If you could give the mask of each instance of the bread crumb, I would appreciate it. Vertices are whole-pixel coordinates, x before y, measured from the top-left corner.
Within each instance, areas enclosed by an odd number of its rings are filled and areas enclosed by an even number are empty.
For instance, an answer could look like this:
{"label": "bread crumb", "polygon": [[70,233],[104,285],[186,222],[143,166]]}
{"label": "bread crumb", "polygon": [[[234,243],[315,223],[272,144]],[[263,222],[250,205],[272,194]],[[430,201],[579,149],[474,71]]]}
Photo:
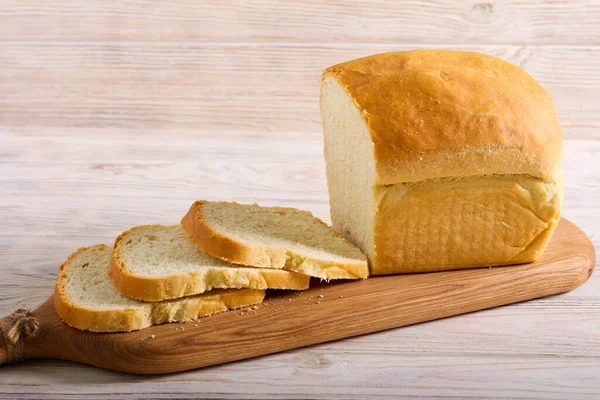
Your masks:
{"label": "bread crumb", "polygon": [[322,302],[318,301],[317,300],[317,304],[320,304]]}
{"label": "bread crumb", "polygon": [[324,298],[324,296],[325,295],[321,294],[320,293],[319,298]]}
{"label": "bread crumb", "polygon": [[341,295],[338,297],[342,298],[345,296]]}
{"label": "bread crumb", "polygon": [[257,307],[259,306],[255,305],[251,307],[252,310],[256,310],[259,308]]}
{"label": "bread crumb", "polygon": [[291,297],[290,299],[289,297],[288,301],[292,301]]}
{"label": "bread crumb", "polygon": [[198,324],[194,324],[194,327],[198,327]]}
{"label": "bread crumb", "polygon": [[153,339],[156,337],[153,333],[150,337]]}

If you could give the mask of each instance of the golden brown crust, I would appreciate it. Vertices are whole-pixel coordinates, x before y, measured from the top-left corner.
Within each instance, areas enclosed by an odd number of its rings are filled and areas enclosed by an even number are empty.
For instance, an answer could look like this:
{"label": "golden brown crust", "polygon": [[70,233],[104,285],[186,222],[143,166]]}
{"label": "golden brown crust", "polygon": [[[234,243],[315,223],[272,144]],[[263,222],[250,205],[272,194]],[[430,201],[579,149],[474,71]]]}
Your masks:
{"label": "golden brown crust", "polygon": [[118,235],[114,242],[109,269],[109,274],[116,288],[125,295],[132,298],[145,301],[158,301],[166,299],[165,286],[169,284],[169,279],[158,280],[130,274],[126,269],[121,259],[117,250],[122,238],[136,230],[145,228],[145,226],[133,227],[133,228]]}
{"label": "golden brown crust", "polygon": [[247,289],[231,290],[215,290],[202,295],[154,303],[142,303],[138,306],[112,310],[106,309],[92,309],[80,306],[69,300],[64,288],[64,280],[74,258],[84,251],[97,248],[102,250],[111,251],[108,246],[102,244],[76,250],[60,267],[53,298],[56,311],[60,318],[69,325],[76,328],[96,332],[117,332],[139,330],[160,323],[176,321],[186,321],[236,308],[257,304],[263,301],[265,294],[264,290]]}
{"label": "golden brown crust", "polygon": [[495,174],[525,174],[552,182],[560,182],[560,167],[562,156],[562,136],[554,105],[548,93],[529,75],[518,67],[497,58],[479,53],[438,50],[417,50],[379,54],[339,64],[326,69],[323,74],[324,85],[328,78],[333,78],[343,86],[361,113],[371,133],[376,169],[376,184],[384,185],[443,177]]}
{"label": "golden brown crust", "polygon": [[292,290],[303,290],[309,287],[310,277],[288,271],[275,271],[246,268],[242,269],[232,266],[230,271],[222,271],[211,275],[211,282],[202,274],[184,273],[175,275],[155,277],[148,277],[136,275],[129,270],[120,255],[120,242],[133,231],[161,225],[151,225],[135,227],[120,234],[115,240],[109,272],[110,277],[119,291],[129,297],[140,300],[152,302],[179,298],[203,293],[213,288],[285,289]]}
{"label": "golden brown crust", "polygon": [[[203,208],[208,201],[201,200],[193,203],[189,210],[183,218],[181,224],[192,242],[199,246],[204,252],[220,259],[234,263],[253,267],[266,268],[285,269],[299,273],[323,279],[358,279],[367,278],[369,273],[367,261],[362,262],[348,263],[318,260],[298,255],[290,255],[284,248],[268,248],[254,244],[237,241],[218,232],[203,216]],[[324,226],[330,229],[324,222],[314,217],[311,213],[306,212],[313,218]],[[336,236],[345,241],[347,240],[333,231]],[[294,258],[302,262],[293,263]]]}
{"label": "golden brown crust", "polygon": [[79,329],[97,332],[124,331],[129,331],[141,329],[151,325],[151,321],[140,310],[131,310],[131,312],[125,312],[121,310],[94,310],[79,306],[70,301],[65,293],[64,280],[67,271],[72,264],[73,259],[83,252],[94,248],[103,249],[108,249],[109,247],[103,244],[97,245],[85,248],[80,248],[76,251],[60,266],[54,293],[54,303],[56,311],[60,318],[69,325]]}
{"label": "golden brown crust", "polygon": [[214,314],[237,308],[244,307],[260,303],[264,300],[265,294],[265,290],[248,289],[236,289],[232,290],[219,290],[211,291],[201,295],[188,297],[181,299],[169,300],[160,302],[152,303],[152,319],[154,324],[177,321],[187,321],[195,319],[201,316],[205,316]]}
{"label": "golden brown crust", "polygon": [[517,264],[535,261],[544,251],[559,221],[562,201],[562,184],[550,184],[528,177],[491,177],[440,179],[433,183],[429,181],[377,188],[377,207],[379,211],[374,218],[374,252],[371,262],[371,274],[376,275],[437,271]]}
{"label": "golden brown crust", "polygon": [[[188,211],[181,221],[181,224],[191,241],[200,247],[205,252],[217,258],[233,263],[264,268],[271,268],[270,263],[265,262],[258,254],[254,254],[253,246],[240,243],[224,235],[222,235],[211,227],[202,216],[202,208],[206,203],[205,199],[193,203]],[[255,263],[249,264],[250,260]]]}

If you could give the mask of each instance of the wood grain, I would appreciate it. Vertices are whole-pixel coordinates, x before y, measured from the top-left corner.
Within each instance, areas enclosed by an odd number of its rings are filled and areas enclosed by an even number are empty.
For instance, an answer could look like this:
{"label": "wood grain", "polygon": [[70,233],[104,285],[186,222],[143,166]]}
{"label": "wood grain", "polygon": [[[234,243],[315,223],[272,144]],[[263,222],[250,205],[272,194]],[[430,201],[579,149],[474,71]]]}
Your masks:
{"label": "wood grain", "polygon": [[[563,219],[543,256],[535,263],[519,266],[378,277],[352,282],[312,284],[309,290],[293,293],[280,293],[267,299],[257,310],[224,312],[195,322],[158,325],[131,333],[103,334],[81,331],[67,326],[56,315],[51,298],[31,313],[40,323],[38,336],[25,340],[25,356],[29,358],[60,358],[131,373],[158,374],[174,372],[214,365],[427,321],[560,293],[577,288],[590,277],[595,265],[595,250],[587,236],[573,224]],[[0,352],[0,365],[8,360]]]}
{"label": "wood grain", "polygon": [[354,1],[289,0],[273,2],[264,0],[208,1],[177,0],[170,2],[159,2],[138,0],[115,2],[96,0],[76,3],[69,0],[53,1],[51,6],[33,0],[6,1],[0,11],[0,36],[5,40],[71,41],[76,40],[94,41],[98,40],[252,42],[375,43],[470,43],[593,44],[600,43],[600,26],[597,22],[600,6],[597,2],[584,0],[566,1],[522,0],[488,1],[419,0],[407,2],[382,0]]}
{"label": "wood grain", "polygon": [[[327,220],[328,214],[321,138],[291,134],[197,133],[192,130],[174,130],[167,139],[162,130],[140,132],[133,129],[53,128],[22,128],[2,129],[0,208],[3,218],[0,240],[2,283],[0,294],[0,314],[7,314],[19,307],[30,307],[45,300],[52,289],[57,266],[77,247],[102,242],[110,244],[121,230],[133,225],[154,221],[174,224],[195,198],[229,198],[273,204],[286,204],[308,209]],[[0,397],[17,396],[21,398],[62,396],[99,398],[124,397],[129,393],[148,398],[167,392],[218,398],[235,396],[241,398],[266,397],[255,393],[268,393],[272,396],[330,398],[333,392],[345,397],[392,396],[403,393],[410,397],[432,397],[434,392],[492,398],[563,398],[575,392],[578,398],[596,398],[600,390],[594,383],[600,363],[600,329],[600,276],[595,273],[587,284],[568,294],[502,308],[377,334],[374,340],[359,338],[321,346],[316,350],[300,351],[145,381],[57,362],[31,362],[25,367],[3,368],[0,377]],[[600,224],[600,212],[596,200],[600,152],[599,141],[573,140],[565,142],[565,215],[578,221],[598,245],[597,228]],[[300,385],[301,379],[311,379],[311,386]],[[394,383],[380,384],[387,375]],[[266,371],[257,381],[256,369]]]}
{"label": "wood grain", "polygon": [[[138,129],[164,134],[165,130],[192,130],[200,134],[228,133],[322,135],[318,104],[320,75],[324,68],[342,61],[379,52],[414,48],[414,45],[377,44],[327,45],[322,46],[170,43],[26,43],[0,42],[3,61],[0,67],[0,127],[64,127],[87,128],[92,127]],[[445,47],[485,52],[503,58],[524,68],[546,88],[555,100],[565,138],[597,139],[600,128],[600,117],[597,112],[600,96],[600,78],[596,70],[600,62],[600,52],[594,47],[475,45],[442,46],[429,45],[420,47]]]}
{"label": "wood grain", "polygon": [[[271,205],[281,204],[308,209],[324,220],[329,221],[329,212],[321,136],[287,134],[226,135],[234,146],[224,147],[218,132],[211,135],[187,131],[171,131],[168,139],[161,130],[145,131],[141,141],[139,131],[118,129],[86,129],[87,135],[81,138],[81,130],[76,128],[35,130],[12,129],[0,130],[3,158],[0,185],[4,194],[0,199],[0,207],[7,211],[3,220],[6,231],[0,231],[0,237],[11,246],[17,246],[16,238],[25,246],[35,246],[43,238],[47,243],[65,244],[64,251],[69,254],[70,246],[93,244],[95,239],[111,241],[117,234],[131,226],[152,222],[169,224],[176,223],[194,200],[201,198],[256,202]],[[600,245],[593,228],[600,220],[600,210],[596,199],[600,197],[597,168],[600,163],[600,140],[567,140],[565,144],[564,176],[565,180],[565,215],[584,228],[595,244]],[[52,234],[60,228],[61,238]],[[67,243],[74,238],[82,238],[79,242]],[[37,201],[41,195],[47,201]]]}
{"label": "wood grain", "polygon": [[[520,64],[546,86],[556,102],[566,139],[565,148],[565,216],[580,226],[600,249],[598,191],[600,184],[599,112],[598,2],[585,0],[427,1],[280,1],[276,6],[266,1],[111,1],[59,1],[7,0],[0,4],[0,315],[43,302],[52,288],[58,264],[78,246],[112,242],[116,234],[132,225],[150,222],[173,223],[195,198],[229,199],[296,206],[328,219],[318,108],[315,102],[321,66],[377,51],[418,47],[466,48],[490,52]],[[167,376],[142,378],[59,361],[36,361],[0,369],[0,398],[162,398],[166,397],[249,398],[463,398],[600,399],[600,275],[594,274],[584,286],[562,295],[254,359]]]}

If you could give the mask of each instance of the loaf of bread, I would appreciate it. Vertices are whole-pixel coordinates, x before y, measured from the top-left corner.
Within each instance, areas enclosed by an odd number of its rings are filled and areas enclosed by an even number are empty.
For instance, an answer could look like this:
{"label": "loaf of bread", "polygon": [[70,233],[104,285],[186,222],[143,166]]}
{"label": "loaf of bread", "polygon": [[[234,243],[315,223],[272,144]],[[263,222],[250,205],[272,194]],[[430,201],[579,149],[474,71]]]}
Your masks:
{"label": "loaf of bread", "polygon": [[186,321],[236,308],[248,306],[262,302],[266,291],[252,289],[218,290],[182,299],[151,303],[143,302],[126,297],[116,289],[108,275],[112,249],[105,245],[97,245],[86,248],[81,248],[71,255],[59,269],[55,290],[54,299],[55,308],[61,319],[71,326],[79,329],[97,332],[116,332],[138,330],[155,324]]}
{"label": "loaf of bread", "polygon": [[161,225],[147,225],[135,227],[122,233],[115,241],[109,272],[115,285],[120,292],[131,298],[147,301],[158,301],[199,294],[214,289],[247,288],[254,289],[280,289],[303,290],[309,287],[310,277],[290,271],[245,267],[232,264],[213,257],[201,251],[199,247],[189,240],[185,231],[180,225],[167,226]]}
{"label": "loaf of bread", "polygon": [[181,222],[190,239],[206,253],[223,260],[234,263],[263,268],[283,269],[323,279],[350,279],[367,278],[369,274],[367,260],[361,251],[309,212],[292,208],[274,207],[263,207],[256,204],[241,204],[232,202],[196,201]]}
{"label": "loaf of bread", "polygon": [[548,93],[529,75],[518,67],[489,55],[467,52],[419,50],[374,55],[333,66],[323,72],[321,92],[321,112],[325,138],[325,157],[333,227],[364,251],[370,260],[372,274],[420,272],[532,262],[541,255],[559,221],[562,199],[562,136],[554,105]]}

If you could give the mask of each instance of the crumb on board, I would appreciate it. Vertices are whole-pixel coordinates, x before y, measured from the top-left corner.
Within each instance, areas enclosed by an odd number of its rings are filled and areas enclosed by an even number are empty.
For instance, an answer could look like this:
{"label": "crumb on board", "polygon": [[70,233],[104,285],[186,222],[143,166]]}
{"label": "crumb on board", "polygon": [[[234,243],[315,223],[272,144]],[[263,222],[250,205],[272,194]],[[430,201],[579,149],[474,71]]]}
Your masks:
{"label": "crumb on board", "polygon": [[341,295],[338,297],[342,298],[345,296]]}
{"label": "crumb on board", "polygon": [[324,296],[325,295],[321,294],[317,297],[322,298],[324,298]]}
{"label": "crumb on board", "polygon": [[150,337],[150,338],[154,339],[156,337],[153,333]]}

